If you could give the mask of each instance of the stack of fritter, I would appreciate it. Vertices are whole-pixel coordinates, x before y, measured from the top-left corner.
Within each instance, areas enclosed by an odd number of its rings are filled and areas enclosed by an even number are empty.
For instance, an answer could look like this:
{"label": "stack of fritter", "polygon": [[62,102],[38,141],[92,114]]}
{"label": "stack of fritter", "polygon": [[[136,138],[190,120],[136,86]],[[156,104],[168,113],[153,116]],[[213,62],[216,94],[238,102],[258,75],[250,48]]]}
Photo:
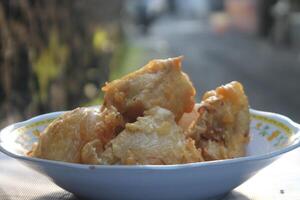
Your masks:
{"label": "stack of fritter", "polygon": [[[204,94],[203,99],[199,106],[195,110],[195,90],[187,75],[181,71],[181,64],[182,56],[163,60],[153,60],[141,69],[105,85],[102,89],[105,93],[104,102],[101,108],[80,108],[67,112],[53,122],[40,134],[38,142],[29,153],[30,156],[46,159],[85,164],[124,164],[128,165],[145,164],[161,165],[176,164],[233,158],[245,155],[245,147],[249,139],[249,105],[241,84],[237,82],[233,82]],[[184,120],[186,114],[194,112],[190,120]]]}

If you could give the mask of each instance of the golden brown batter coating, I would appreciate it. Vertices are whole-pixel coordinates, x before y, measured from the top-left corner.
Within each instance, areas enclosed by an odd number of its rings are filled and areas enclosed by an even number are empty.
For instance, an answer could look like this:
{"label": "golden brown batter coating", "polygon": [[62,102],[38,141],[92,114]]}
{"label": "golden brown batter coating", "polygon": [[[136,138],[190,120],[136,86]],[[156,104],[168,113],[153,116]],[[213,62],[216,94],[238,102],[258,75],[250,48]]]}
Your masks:
{"label": "golden brown batter coating", "polygon": [[138,116],[142,116],[144,111],[154,107],[155,106],[159,106],[167,109],[174,113],[176,121],[180,119],[183,113],[192,111],[195,101],[194,103],[195,90],[187,75],[181,71],[181,63],[182,57],[178,57],[161,60],[152,60],[147,65],[140,69],[119,79],[106,84],[102,89],[105,93],[104,100],[104,106],[113,106],[130,122],[134,122]]}
{"label": "golden brown batter coating", "polygon": [[92,164],[114,164],[137,165],[151,164],[156,165],[179,164],[240,157],[245,155],[245,147],[249,140],[249,130],[250,118],[248,100],[243,90],[243,86],[238,82],[232,82],[205,93],[202,102],[195,106],[195,90],[187,75],[181,71],[182,56],[168,59],[153,60],[140,69],[119,79],[106,84],[102,89],[105,94],[102,108],[80,108],[67,112],[55,120],[40,134],[38,143],[33,146],[32,150],[28,155],[39,158],[75,163]]}
{"label": "golden brown batter coating", "polygon": [[214,90],[204,93],[203,100],[198,110],[199,116],[191,125],[187,134],[196,140],[196,146],[202,148],[202,154],[205,160],[212,160],[233,158],[243,156],[245,155],[245,146],[249,140],[249,130],[250,118],[248,100],[243,90],[243,86],[238,82],[231,82],[229,84],[219,87]]}
{"label": "golden brown batter coating", "polygon": [[31,156],[46,159],[76,163],[97,164],[98,162],[98,157],[104,151],[104,146],[124,128],[124,124],[122,116],[113,107],[104,109],[101,113],[98,108],[93,108],[78,108],[72,111],[67,112],[52,122],[43,132],[40,136],[38,143],[30,154]]}
{"label": "golden brown batter coating", "polygon": [[139,117],[135,123],[127,123],[124,131],[123,131],[108,144],[108,148],[102,153],[102,164],[125,164],[129,165],[144,164],[152,164],[157,165],[186,163],[203,161],[200,151],[195,148],[194,141],[191,139],[186,139],[182,129],[176,124],[174,116],[170,111],[159,107],[155,107],[145,112],[145,117]]}

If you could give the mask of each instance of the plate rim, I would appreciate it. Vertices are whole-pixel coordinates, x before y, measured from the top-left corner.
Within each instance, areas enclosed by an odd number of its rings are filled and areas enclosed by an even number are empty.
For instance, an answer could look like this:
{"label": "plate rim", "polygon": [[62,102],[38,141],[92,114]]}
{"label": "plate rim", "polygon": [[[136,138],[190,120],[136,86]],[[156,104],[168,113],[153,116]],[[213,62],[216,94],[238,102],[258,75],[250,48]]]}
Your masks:
{"label": "plate rim", "polygon": [[[269,153],[258,155],[248,156],[231,159],[210,161],[191,163],[182,164],[166,165],[95,165],[89,164],[69,163],[61,161],[49,160],[37,158],[26,156],[18,155],[6,150],[2,145],[1,136],[6,133],[21,127],[25,124],[31,123],[38,120],[41,120],[52,117],[56,117],[62,114],[67,111],[58,111],[45,114],[39,115],[24,121],[15,123],[8,126],[4,128],[0,131],[0,151],[8,156],[18,160],[25,161],[41,165],[54,165],[62,167],[81,169],[87,169],[100,170],[146,170],[175,170],[191,168],[206,167],[211,167],[218,166],[229,165],[241,163],[264,160],[274,158],[281,155],[300,147],[300,137],[292,144],[288,146],[278,150]],[[284,121],[291,126],[292,126],[295,132],[294,135],[300,135],[300,125],[289,118],[283,115],[275,113],[263,111],[253,109],[249,109],[251,114],[256,114],[280,119],[280,121]]]}

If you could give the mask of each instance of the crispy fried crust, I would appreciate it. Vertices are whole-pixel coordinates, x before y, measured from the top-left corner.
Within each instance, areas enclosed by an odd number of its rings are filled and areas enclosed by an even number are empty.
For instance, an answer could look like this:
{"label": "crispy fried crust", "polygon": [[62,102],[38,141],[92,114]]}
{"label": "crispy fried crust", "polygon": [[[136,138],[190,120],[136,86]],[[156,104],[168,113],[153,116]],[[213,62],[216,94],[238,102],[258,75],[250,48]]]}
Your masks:
{"label": "crispy fried crust", "polygon": [[243,90],[243,86],[238,82],[232,82],[224,86],[219,87],[215,90],[210,91],[205,93],[198,111],[199,117],[191,125],[187,134],[196,140],[196,146],[202,149],[202,154],[205,160],[212,160],[233,158],[243,156],[245,155],[245,146],[249,140],[249,130],[250,118],[248,100]]}
{"label": "crispy fried crust", "polygon": [[191,139],[186,139],[182,129],[177,125],[174,119],[174,115],[169,111],[160,107],[156,107],[145,112],[145,117],[139,117],[135,123],[127,123],[125,130],[120,133],[117,137],[112,140],[102,155],[102,164],[125,164],[129,165],[142,164],[152,164],[156,165],[165,164],[176,164],[203,161],[200,151],[195,148],[194,141]]}
{"label": "crispy fried crust", "polygon": [[180,119],[184,112],[189,112],[193,109],[195,102],[194,103],[195,90],[187,75],[181,71],[181,65],[182,57],[176,57],[163,60],[152,60],[147,65],[140,69],[119,79],[106,84],[102,89],[105,93],[104,100],[104,106],[113,106],[130,122],[134,122],[138,116],[142,116],[144,111],[154,107],[155,106],[159,106],[167,109],[174,113],[176,121]]}
{"label": "crispy fried crust", "polygon": [[107,108],[100,112],[98,108],[78,108],[72,111],[67,112],[57,119],[52,122],[43,132],[40,136],[38,143],[30,154],[31,156],[45,159],[62,161],[75,163],[98,164],[98,156],[104,151],[104,145],[110,141],[114,137],[124,128],[124,122],[122,116],[117,112],[115,108],[111,107],[112,108]]}

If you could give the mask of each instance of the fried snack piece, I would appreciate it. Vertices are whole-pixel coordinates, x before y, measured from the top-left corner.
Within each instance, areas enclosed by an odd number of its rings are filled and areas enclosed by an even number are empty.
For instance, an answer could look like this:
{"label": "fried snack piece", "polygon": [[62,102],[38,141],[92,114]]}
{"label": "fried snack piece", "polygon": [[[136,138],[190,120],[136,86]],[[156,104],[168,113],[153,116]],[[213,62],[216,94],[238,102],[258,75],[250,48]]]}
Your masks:
{"label": "fried snack piece", "polygon": [[145,117],[139,117],[135,123],[127,123],[124,131],[123,131],[108,144],[108,148],[102,153],[102,164],[125,164],[129,165],[144,164],[162,165],[169,164],[176,164],[203,161],[200,151],[195,148],[194,142],[191,138],[186,139],[182,129],[177,125],[174,119],[174,115],[169,111],[163,108],[155,107],[145,112]]}
{"label": "fried snack piece", "polygon": [[98,158],[104,150],[104,146],[124,128],[124,122],[122,117],[119,112],[117,112],[115,108],[111,107],[112,108],[107,108],[101,112],[98,108],[78,108],[72,111],[67,112],[57,119],[52,122],[43,132],[40,136],[37,144],[29,154],[31,156],[50,160],[54,160],[75,163],[98,164]]}
{"label": "fried snack piece", "polygon": [[243,90],[243,86],[238,82],[232,82],[224,86],[219,87],[214,90],[205,93],[202,101],[198,110],[199,116],[191,125],[187,134],[196,140],[196,146],[202,149],[202,154],[205,160],[213,160],[233,158],[237,157],[244,156],[245,152],[245,146],[249,140],[249,130],[250,118],[248,100]]}
{"label": "fried snack piece", "polygon": [[129,122],[134,122],[138,116],[142,116],[144,111],[154,107],[155,106],[159,106],[167,109],[174,113],[177,122],[185,112],[189,112],[193,109],[195,102],[194,103],[195,90],[187,75],[181,71],[181,65],[182,57],[177,57],[161,60],[152,60],[147,65],[140,69],[119,79],[106,84],[102,89],[105,93],[103,106],[109,106],[113,105]]}

